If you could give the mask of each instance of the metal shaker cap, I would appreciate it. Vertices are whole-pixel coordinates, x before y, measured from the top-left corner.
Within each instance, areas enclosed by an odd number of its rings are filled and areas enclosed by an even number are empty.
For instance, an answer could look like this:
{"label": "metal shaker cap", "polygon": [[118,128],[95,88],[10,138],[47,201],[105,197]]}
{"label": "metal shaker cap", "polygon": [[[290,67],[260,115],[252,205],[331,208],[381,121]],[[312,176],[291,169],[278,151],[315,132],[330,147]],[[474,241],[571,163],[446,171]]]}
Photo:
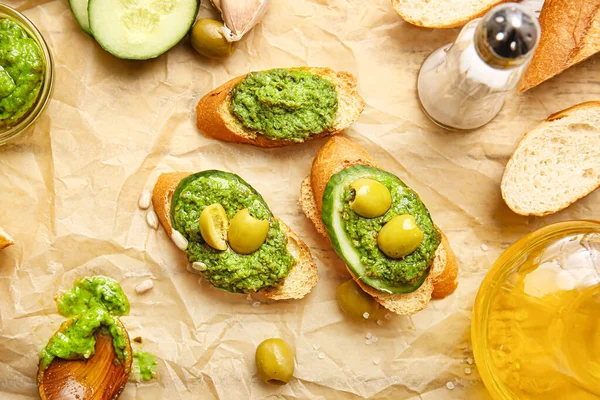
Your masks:
{"label": "metal shaker cap", "polygon": [[525,63],[531,58],[540,40],[541,30],[539,23],[535,14],[517,3],[505,3],[493,8],[482,18],[477,27],[475,37],[475,46],[481,58],[493,67],[501,69],[516,67]]}

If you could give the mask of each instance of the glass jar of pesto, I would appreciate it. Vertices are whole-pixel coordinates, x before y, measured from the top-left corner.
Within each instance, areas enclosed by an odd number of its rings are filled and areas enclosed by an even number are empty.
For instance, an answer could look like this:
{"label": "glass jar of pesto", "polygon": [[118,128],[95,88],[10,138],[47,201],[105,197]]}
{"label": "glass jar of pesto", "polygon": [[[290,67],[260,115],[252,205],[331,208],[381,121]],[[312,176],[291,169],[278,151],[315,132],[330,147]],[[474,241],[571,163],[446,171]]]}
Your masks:
{"label": "glass jar of pesto", "polygon": [[0,146],[14,139],[32,127],[47,106],[51,97],[53,85],[53,60],[47,44],[39,31],[32,22],[19,12],[5,5],[0,4]]}

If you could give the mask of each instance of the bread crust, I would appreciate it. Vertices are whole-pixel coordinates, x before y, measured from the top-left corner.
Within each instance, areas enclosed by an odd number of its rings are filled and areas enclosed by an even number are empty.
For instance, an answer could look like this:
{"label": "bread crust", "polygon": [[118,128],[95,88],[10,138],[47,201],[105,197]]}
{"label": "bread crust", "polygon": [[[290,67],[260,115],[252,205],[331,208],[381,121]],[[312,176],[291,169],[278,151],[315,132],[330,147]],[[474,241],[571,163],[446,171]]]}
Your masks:
{"label": "bread crust", "polygon": [[522,93],[561,73],[568,68],[584,60],[600,50],[600,32],[593,32],[592,28],[600,30],[600,0],[546,0],[539,18],[542,34],[539,45],[528,67],[519,84],[518,92]]}
{"label": "bread crust", "polygon": [[[288,239],[288,247],[295,256],[297,261],[290,271],[288,275],[278,287],[268,288],[258,291],[266,298],[273,300],[300,299],[306,296],[315,286],[319,278],[318,274],[318,270],[307,245],[282,221],[278,219],[280,223],[282,230],[286,235]],[[160,175],[154,187],[152,195],[152,204],[161,224],[165,230],[169,237],[171,237],[173,230],[171,222],[170,210],[171,206],[171,198],[181,180],[192,174],[188,172],[179,172],[177,173],[165,173]]]}
{"label": "bread crust", "polygon": [[[314,225],[318,233],[328,241],[329,239],[326,229],[321,219],[322,199],[325,187],[332,175],[344,169],[354,165],[364,165],[381,168],[377,162],[361,147],[341,136],[332,137],[319,151],[313,162],[310,174],[302,183],[299,201],[304,213]],[[429,301],[435,294],[435,298],[443,298],[453,293],[457,286],[458,263],[445,235],[438,229],[442,236],[442,241],[436,252],[435,259],[429,274],[422,286],[414,292],[406,294],[387,294],[377,290],[366,284],[356,277],[351,270],[347,268],[352,277],[361,287],[366,292],[387,309],[401,315],[411,315],[427,307]]]}
{"label": "bread crust", "polygon": [[446,29],[460,27],[464,25],[468,22],[476,18],[478,18],[486,14],[490,9],[499,4],[512,1],[518,2],[522,0],[498,0],[481,9],[479,12],[469,15],[465,15],[461,18],[445,22],[447,23],[437,25],[425,23],[424,21],[418,19],[406,12],[402,6],[405,1],[403,0],[392,0],[392,5],[395,11],[407,22],[413,25],[421,27],[430,28]]}
{"label": "bread crust", "polygon": [[[206,136],[223,141],[249,144],[264,148],[279,147],[299,143],[289,140],[272,140],[262,135],[247,129],[233,118],[229,110],[232,91],[247,75],[246,74],[228,81],[201,98],[196,107],[197,121],[197,127]],[[302,70],[317,74],[335,83],[338,96],[338,115],[343,115],[350,118],[340,124],[337,118],[332,127],[321,133],[309,136],[308,140],[334,135],[349,127],[358,117],[364,109],[365,104],[357,89],[357,79],[351,74],[344,72],[336,72],[329,68],[296,67],[288,70]]]}
{"label": "bread crust", "polygon": [[518,149],[523,145],[530,134],[535,131],[543,129],[551,124],[551,122],[559,120],[568,116],[575,111],[591,108],[596,108],[600,113],[600,101],[588,101],[570,107],[552,114],[544,121],[528,132],[526,132],[517,145],[506,166],[503,175],[501,183],[501,194],[504,201],[511,210],[518,215],[527,216],[536,216],[540,217],[553,214],[566,208],[595,190],[600,186],[600,182],[587,193],[577,197],[567,204],[555,207],[555,208],[541,212],[526,211],[522,210],[508,197],[507,193],[508,189],[507,173],[512,167],[515,162],[515,155]]}

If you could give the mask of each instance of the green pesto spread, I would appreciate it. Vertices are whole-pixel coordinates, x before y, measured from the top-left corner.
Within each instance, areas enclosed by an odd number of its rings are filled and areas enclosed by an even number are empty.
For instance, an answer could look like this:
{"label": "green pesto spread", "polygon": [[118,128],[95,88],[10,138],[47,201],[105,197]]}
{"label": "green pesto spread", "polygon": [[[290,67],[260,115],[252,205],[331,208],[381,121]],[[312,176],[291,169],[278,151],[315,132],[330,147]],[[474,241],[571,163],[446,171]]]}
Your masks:
{"label": "green pesto spread", "polygon": [[100,276],[84,277],[75,283],[74,287],[57,300],[58,308],[61,315],[72,318],[72,323],[65,329],[60,329],[50,340],[47,346],[42,350],[41,359],[41,365],[43,369],[47,368],[55,357],[68,360],[87,359],[94,354],[96,341],[95,336],[98,329],[104,329],[113,337],[113,346],[118,359],[123,362],[127,357],[127,334],[119,324],[116,316],[127,315],[129,311],[129,302],[118,283],[111,278]]}
{"label": "green pesto spread", "polygon": [[[255,292],[267,287],[276,286],[286,277],[295,262],[294,258],[287,249],[287,239],[278,220],[274,218],[263,198],[247,183],[235,174],[212,170],[196,174],[182,180],[173,196],[171,212],[173,228],[177,230],[188,240],[187,256],[190,263],[199,262],[206,265],[204,275],[211,284],[218,288],[237,293]],[[238,254],[230,248],[224,251],[215,250],[206,244],[201,235],[199,225],[200,215],[204,208],[215,203],[222,204],[230,220],[241,209],[247,208],[253,217],[263,220],[269,220],[270,226],[266,240],[258,250],[248,255]]]}
{"label": "green pesto spread", "polygon": [[134,373],[138,375],[143,381],[147,381],[151,380],[156,377],[156,368],[157,364],[156,360],[152,354],[147,352],[133,352],[133,369]]}
{"label": "green pesto spread", "polygon": [[33,107],[42,86],[44,71],[44,62],[40,48],[36,42],[18,23],[7,18],[1,18],[0,23],[0,127],[13,125],[17,122]]}
{"label": "green pesto spread", "polygon": [[332,126],[335,120],[338,105],[335,85],[325,78],[307,71],[294,69],[275,69],[267,71],[251,73],[233,89],[231,100],[231,111],[243,126],[261,134],[272,140],[286,140],[300,142],[306,140],[309,136],[323,132]]}
{"label": "green pesto spread", "polygon": [[[359,177],[349,179],[347,185],[344,189],[341,216],[344,228],[354,247],[358,252],[367,276],[377,279],[390,286],[395,286],[403,284],[412,284],[419,280],[427,271],[434,259],[436,250],[441,241],[441,235],[435,227],[428,210],[416,194],[398,178],[391,174],[377,169],[361,166],[346,168],[345,173],[352,173],[353,169],[369,172],[359,174],[361,178],[370,178],[378,181],[387,187],[392,197],[392,205],[385,215],[375,218],[365,218],[360,216],[353,211],[350,204],[354,198],[355,192],[349,185]],[[396,216],[408,214],[413,216],[417,225],[424,232],[424,239],[418,248],[412,253],[400,259],[390,259],[379,248],[377,242],[377,235],[386,223]]]}

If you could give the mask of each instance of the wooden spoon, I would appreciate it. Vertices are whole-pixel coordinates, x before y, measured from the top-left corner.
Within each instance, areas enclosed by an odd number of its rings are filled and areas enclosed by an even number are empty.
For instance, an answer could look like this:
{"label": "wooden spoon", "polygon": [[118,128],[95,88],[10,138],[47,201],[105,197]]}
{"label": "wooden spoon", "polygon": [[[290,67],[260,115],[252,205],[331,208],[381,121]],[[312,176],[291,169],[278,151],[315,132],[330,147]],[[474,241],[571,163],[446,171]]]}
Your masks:
{"label": "wooden spoon", "polygon": [[[66,360],[55,358],[46,370],[38,369],[38,387],[40,398],[44,400],[66,400],[70,399],[83,400],[110,400],[117,399],[127,383],[132,364],[132,351],[129,338],[120,320],[117,317],[117,323],[125,334],[127,346],[127,357],[124,364],[115,362],[116,358],[111,335],[103,330],[98,331],[96,335],[95,354],[87,360]],[[73,318],[61,325],[58,332],[64,332],[73,322]]]}

